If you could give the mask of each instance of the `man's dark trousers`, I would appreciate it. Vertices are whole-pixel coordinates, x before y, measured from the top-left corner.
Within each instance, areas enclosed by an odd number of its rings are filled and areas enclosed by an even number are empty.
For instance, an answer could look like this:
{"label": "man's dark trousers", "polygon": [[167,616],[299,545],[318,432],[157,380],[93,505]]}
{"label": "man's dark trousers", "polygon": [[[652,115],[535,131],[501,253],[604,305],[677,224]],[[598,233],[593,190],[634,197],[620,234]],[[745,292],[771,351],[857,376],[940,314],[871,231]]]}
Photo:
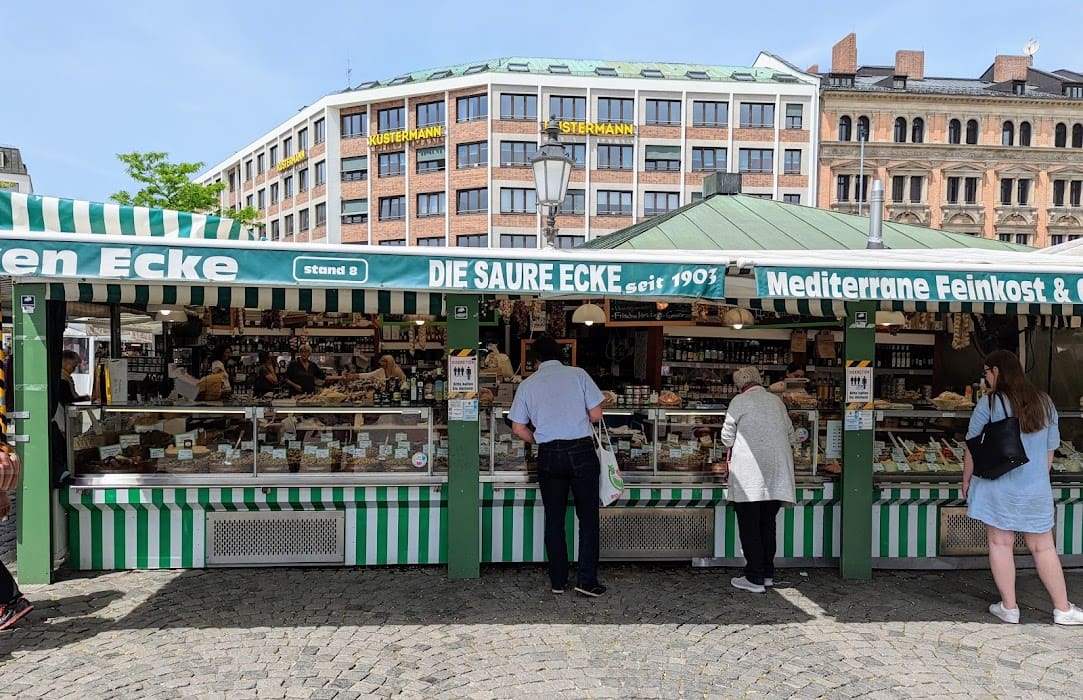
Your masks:
{"label": "man's dark trousers", "polygon": [[752,502],[734,502],[734,506],[742,547],[746,561],[745,576],[750,582],[762,585],[765,578],[774,578],[774,558],[776,551],[776,519],[782,503],[776,500]]}
{"label": "man's dark trousers", "polygon": [[577,568],[577,586],[586,587],[596,586],[599,551],[599,479],[600,467],[592,437],[587,437],[576,440],[556,440],[539,445],[538,478],[545,514],[545,542],[550,579],[553,589],[563,588],[567,582],[569,566],[565,522],[569,489],[572,494],[579,525],[579,552]]}

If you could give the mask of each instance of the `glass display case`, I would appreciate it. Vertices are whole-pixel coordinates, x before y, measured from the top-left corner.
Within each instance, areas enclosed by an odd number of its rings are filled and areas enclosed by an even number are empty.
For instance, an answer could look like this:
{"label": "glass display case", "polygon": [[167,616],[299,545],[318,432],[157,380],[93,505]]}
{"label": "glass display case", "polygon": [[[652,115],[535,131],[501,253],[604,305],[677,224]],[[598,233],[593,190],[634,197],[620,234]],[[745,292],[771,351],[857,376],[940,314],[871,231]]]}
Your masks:
{"label": "glass display case", "polygon": [[291,474],[380,474],[429,477],[442,469],[446,473],[447,431],[435,435],[431,407],[378,408],[335,406],[192,406],[72,406],[67,411],[69,469],[77,480],[114,480],[127,476],[141,483],[165,483],[195,477],[206,480],[211,475],[243,477]]}

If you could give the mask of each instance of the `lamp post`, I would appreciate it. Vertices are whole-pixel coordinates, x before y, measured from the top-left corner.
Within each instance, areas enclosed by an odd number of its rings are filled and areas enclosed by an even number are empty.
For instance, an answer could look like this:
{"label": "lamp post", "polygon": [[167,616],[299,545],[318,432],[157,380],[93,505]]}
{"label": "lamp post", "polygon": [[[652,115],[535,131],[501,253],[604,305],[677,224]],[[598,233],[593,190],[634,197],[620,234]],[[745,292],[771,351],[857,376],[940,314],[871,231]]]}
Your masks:
{"label": "lamp post", "polygon": [[554,247],[557,232],[556,221],[556,214],[567,193],[573,162],[559,141],[559,129],[555,115],[551,117],[545,129],[548,138],[530,161],[534,174],[537,205],[544,207],[547,215],[546,224],[543,230],[547,246]]}

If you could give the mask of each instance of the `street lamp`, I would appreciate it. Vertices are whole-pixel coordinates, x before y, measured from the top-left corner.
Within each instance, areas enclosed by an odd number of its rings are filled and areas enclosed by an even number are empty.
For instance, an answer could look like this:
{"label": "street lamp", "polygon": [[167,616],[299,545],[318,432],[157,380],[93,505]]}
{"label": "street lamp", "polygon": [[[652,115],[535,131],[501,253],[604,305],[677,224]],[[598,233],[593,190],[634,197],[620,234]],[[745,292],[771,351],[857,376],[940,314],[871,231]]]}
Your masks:
{"label": "street lamp", "polygon": [[552,115],[545,129],[547,140],[530,160],[534,174],[537,204],[545,208],[547,216],[544,232],[548,246],[554,247],[557,230],[556,223],[556,214],[567,193],[572,168],[574,163],[558,139],[559,129],[556,118]]}

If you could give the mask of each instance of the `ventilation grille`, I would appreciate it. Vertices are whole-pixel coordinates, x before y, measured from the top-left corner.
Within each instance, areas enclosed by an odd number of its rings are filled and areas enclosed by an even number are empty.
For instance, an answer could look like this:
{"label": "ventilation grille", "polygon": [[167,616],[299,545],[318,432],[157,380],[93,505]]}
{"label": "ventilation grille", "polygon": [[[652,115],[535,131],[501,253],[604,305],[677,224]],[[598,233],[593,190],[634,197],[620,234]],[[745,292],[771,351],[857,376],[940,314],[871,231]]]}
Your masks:
{"label": "ventilation grille", "polygon": [[[966,506],[962,507],[942,507],[940,511],[939,556],[986,555],[988,550],[985,524],[968,516]],[[1018,554],[1025,554],[1029,552],[1022,534],[1017,532],[1013,550]]]}
{"label": "ventilation grille", "polygon": [[208,513],[207,518],[208,565],[256,565],[344,563],[344,539],[345,513],[341,511],[298,511],[294,512]]}
{"label": "ventilation grille", "polygon": [[669,559],[680,560],[708,556],[713,553],[714,529],[714,510],[710,508],[617,508],[602,510],[600,514],[600,556],[604,559]]}

